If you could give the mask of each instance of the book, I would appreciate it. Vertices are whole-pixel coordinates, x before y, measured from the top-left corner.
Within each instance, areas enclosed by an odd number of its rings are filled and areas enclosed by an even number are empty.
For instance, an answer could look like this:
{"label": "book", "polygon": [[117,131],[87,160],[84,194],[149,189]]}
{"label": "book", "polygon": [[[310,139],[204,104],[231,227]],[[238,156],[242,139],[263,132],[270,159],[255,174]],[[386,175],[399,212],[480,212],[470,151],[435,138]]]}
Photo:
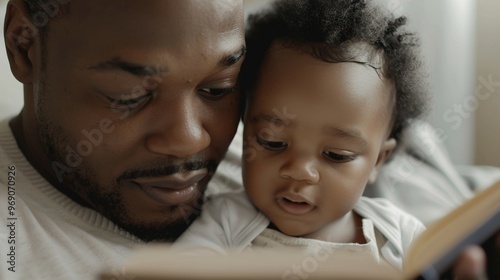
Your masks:
{"label": "book", "polygon": [[215,254],[204,250],[185,252],[170,248],[168,244],[148,244],[139,249],[126,263],[123,269],[103,273],[100,280],[123,279],[146,280],[169,279],[309,279],[315,280],[326,279],[439,279],[452,264],[465,247],[470,244],[479,244],[500,231],[500,180],[481,192],[433,224],[413,242],[407,253],[403,271],[397,271],[386,263],[378,263],[371,258],[362,258],[345,255],[329,255],[324,252],[307,253],[293,249],[280,250],[261,248],[255,248],[236,254],[230,251],[225,255]]}

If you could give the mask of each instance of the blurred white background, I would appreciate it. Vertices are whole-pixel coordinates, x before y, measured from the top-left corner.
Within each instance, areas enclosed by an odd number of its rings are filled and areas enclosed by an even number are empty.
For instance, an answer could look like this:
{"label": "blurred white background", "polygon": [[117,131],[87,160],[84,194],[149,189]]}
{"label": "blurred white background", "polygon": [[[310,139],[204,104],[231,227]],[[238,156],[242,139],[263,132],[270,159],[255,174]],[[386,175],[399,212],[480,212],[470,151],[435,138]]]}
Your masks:
{"label": "blurred white background", "polygon": [[[396,13],[408,15],[412,28],[420,33],[423,41],[423,52],[426,58],[433,97],[432,112],[428,120],[443,136],[444,142],[453,161],[458,164],[475,164],[500,166],[500,86],[500,25],[500,0],[375,0],[383,3]],[[22,106],[22,86],[12,76],[5,51],[5,46],[1,43],[0,53],[0,116],[12,115],[18,112]],[[252,12],[267,4],[269,0],[245,0],[247,13]],[[0,13],[4,16],[7,0],[0,0]]]}

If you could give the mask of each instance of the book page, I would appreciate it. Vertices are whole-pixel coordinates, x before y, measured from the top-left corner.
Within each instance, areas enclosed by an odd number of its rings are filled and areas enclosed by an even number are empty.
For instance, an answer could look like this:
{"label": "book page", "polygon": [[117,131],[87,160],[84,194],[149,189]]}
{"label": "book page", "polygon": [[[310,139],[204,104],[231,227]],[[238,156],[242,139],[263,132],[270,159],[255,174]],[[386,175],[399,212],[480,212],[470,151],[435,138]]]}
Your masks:
{"label": "book page", "polygon": [[490,187],[477,194],[477,195],[432,225],[418,238],[414,242],[408,252],[405,262],[407,275],[415,275],[426,274],[430,278],[443,272],[456,258],[461,251],[469,244],[479,244],[485,240],[500,228],[500,181]]}

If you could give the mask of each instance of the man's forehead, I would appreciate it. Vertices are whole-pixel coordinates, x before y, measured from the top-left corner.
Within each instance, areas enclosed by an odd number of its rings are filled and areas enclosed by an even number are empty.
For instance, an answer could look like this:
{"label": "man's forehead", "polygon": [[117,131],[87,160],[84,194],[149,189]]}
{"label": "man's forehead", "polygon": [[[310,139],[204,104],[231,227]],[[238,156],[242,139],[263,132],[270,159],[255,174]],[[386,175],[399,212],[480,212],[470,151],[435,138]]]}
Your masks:
{"label": "man's forehead", "polygon": [[[79,44],[106,45],[110,46],[117,45],[148,45],[152,47],[163,45],[168,41],[184,47],[195,41],[211,41],[215,38],[230,38],[235,47],[231,47],[231,52],[238,51],[244,40],[244,18],[242,1],[234,1],[160,0],[137,1],[133,0],[75,0],[69,3],[69,10],[67,15],[53,19],[54,27],[50,33],[67,40],[70,45],[72,41]],[[242,42],[234,42],[235,39]]]}
{"label": "man's forehead", "polygon": [[217,25],[232,24],[243,21],[243,0],[215,0],[211,1],[201,0],[150,0],[146,1],[126,0],[73,0],[67,5],[71,12],[71,17],[80,22],[99,21],[109,21],[126,19],[130,23],[134,23],[138,25],[145,25],[140,20],[146,17],[153,19],[161,18],[165,24],[170,23],[178,26],[202,21],[205,24]]}

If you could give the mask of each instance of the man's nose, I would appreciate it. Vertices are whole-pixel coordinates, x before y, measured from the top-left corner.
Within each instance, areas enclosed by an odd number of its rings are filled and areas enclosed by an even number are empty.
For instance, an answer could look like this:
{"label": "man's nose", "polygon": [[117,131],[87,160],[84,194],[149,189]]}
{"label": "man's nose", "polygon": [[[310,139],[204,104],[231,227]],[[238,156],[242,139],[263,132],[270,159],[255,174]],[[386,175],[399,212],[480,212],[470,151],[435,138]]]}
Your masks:
{"label": "man's nose", "polygon": [[173,156],[180,158],[185,158],[196,154],[209,146],[211,140],[209,134],[205,129],[203,125],[203,118],[204,110],[197,105],[197,100],[192,100],[187,97],[177,106],[170,106],[168,112],[165,112],[159,121],[161,125],[160,129],[147,137],[147,148],[154,153]]}

